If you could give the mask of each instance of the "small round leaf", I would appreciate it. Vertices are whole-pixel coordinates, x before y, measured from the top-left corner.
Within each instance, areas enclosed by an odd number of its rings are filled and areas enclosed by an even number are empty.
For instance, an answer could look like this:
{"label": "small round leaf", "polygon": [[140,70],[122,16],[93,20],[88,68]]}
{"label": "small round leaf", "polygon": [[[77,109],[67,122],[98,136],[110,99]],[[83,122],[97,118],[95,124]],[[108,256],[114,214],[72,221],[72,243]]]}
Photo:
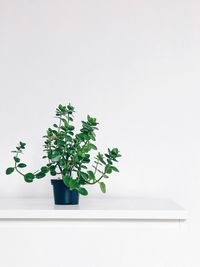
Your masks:
{"label": "small round leaf", "polygon": [[16,163],[19,163],[20,162],[20,158],[19,158],[15,156],[14,158],[13,158]]}
{"label": "small round leaf", "polygon": [[106,187],[105,183],[101,182],[99,182],[100,188],[102,192],[102,193],[106,193]]}
{"label": "small round leaf", "polygon": [[40,172],[35,175],[37,179],[38,179],[42,178],[46,176],[46,173]]}
{"label": "small round leaf", "polygon": [[44,173],[48,173],[49,169],[49,168],[45,166],[41,168],[41,172]]}
{"label": "small round leaf", "polygon": [[21,168],[25,168],[27,165],[23,163],[19,163],[17,167]]}
{"label": "small round leaf", "polygon": [[32,182],[35,177],[33,173],[28,173],[24,175],[24,180],[29,183]]}
{"label": "small round leaf", "polygon": [[14,172],[14,168],[12,167],[10,167],[6,169],[6,174],[9,175]]}

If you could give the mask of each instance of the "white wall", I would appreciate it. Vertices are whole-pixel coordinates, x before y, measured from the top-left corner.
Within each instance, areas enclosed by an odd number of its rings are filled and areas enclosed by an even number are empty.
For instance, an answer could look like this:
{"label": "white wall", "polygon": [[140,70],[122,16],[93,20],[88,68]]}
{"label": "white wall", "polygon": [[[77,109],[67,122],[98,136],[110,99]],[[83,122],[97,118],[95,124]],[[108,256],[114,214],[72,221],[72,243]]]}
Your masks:
{"label": "white wall", "polygon": [[[200,2],[193,0],[140,0],[103,0],[31,1],[0,0],[0,115],[1,129],[0,134],[1,150],[0,172],[1,176],[0,197],[24,196],[28,197],[51,196],[51,187],[48,179],[36,181],[32,184],[25,184],[18,175],[7,177],[4,173],[5,168],[12,164],[10,152],[18,141],[22,140],[28,143],[25,160],[29,162],[30,170],[35,169],[42,164],[41,156],[42,148],[42,136],[46,129],[53,121],[55,107],[60,103],[71,102],[76,108],[78,121],[88,114],[96,116],[101,123],[98,138],[99,147],[103,149],[110,145],[119,147],[123,155],[120,165],[121,173],[111,178],[108,183],[108,196],[134,196],[141,195],[157,197],[169,197],[184,205],[190,212],[190,228],[188,241],[193,243],[199,237],[200,175],[200,107],[199,103],[200,95],[199,85],[200,55],[199,45],[200,41]],[[199,266],[197,252],[194,247],[190,250],[195,266]],[[89,188],[91,196],[102,196],[98,188]]]}

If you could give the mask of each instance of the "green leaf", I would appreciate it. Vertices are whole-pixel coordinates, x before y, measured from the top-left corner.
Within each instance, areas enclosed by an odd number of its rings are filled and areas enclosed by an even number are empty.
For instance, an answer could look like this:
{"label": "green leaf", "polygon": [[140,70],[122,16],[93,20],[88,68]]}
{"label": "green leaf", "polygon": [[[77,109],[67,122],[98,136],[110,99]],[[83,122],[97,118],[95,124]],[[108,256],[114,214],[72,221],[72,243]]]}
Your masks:
{"label": "green leaf", "polygon": [[62,126],[60,127],[63,131],[67,131],[67,127],[66,126]]}
{"label": "green leaf", "polygon": [[120,171],[116,168],[117,167],[112,166],[111,166],[113,171],[118,172]]}
{"label": "green leaf", "polygon": [[91,140],[96,141],[96,136],[94,132],[92,132],[89,134],[88,135]]}
{"label": "green leaf", "polygon": [[57,145],[60,147],[64,147],[66,143],[62,140],[56,140],[55,143]]}
{"label": "green leaf", "polygon": [[59,110],[63,112],[64,111],[66,111],[66,106],[64,106],[60,104],[58,107]]}
{"label": "green leaf", "polygon": [[38,179],[42,178],[46,176],[46,173],[40,172],[38,173],[34,176]]}
{"label": "green leaf", "polygon": [[58,156],[59,154],[60,156],[60,152],[57,150],[53,150],[51,154],[51,158],[54,158]]}
{"label": "green leaf", "polygon": [[83,172],[80,172],[80,176],[85,180],[88,180],[88,174]]}
{"label": "green leaf", "polygon": [[100,188],[102,192],[102,193],[106,193],[106,187],[105,183],[101,182],[99,182]]}
{"label": "green leaf", "polygon": [[90,179],[95,180],[95,176],[93,171],[89,171],[87,172]]}
{"label": "green leaf", "polygon": [[69,125],[66,119],[62,118],[61,119],[65,126],[66,127]]}
{"label": "green leaf", "polygon": [[54,162],[56,162],[60,160],[62,156],[58,153],[60,152],[56,152],[52,154],[51,160]]}
{"label": "green leaf", "polygon": [[62,175],[69,175],[70,171],[70,169],[69,168],[65,166],[62,171]]}
{"label": "green leaf", "polygon": [[48,173],[49,169],[49,168],[45,166],[41,168],[41,172],[44,173]]}
{"label": "green leaf", "polygon": [[70,102],[67,106],[68,110],[73,111],[74,113],[74,108],[71,104]]}
{"label": "green leaf", "polygon": [[110,152],[109,150],[110,153],[116,156],[116,154],[117,156],[119,152],[118,148],[113,148]]}
{"label": "green leaf", "polygon": [[19,163],[20,162],[20,158],[19,158],[15,156],[14,158],[13,158],[16,163]]}
{"label": "green leaf", "polygon": [[71,177],[69,175],[65,175],[64,177],[63,175],[63,180],[64,184],[68,187],[70,187],[69,182],[70,184]]}
{"label": "green leaf", "polygon": [[100,153],[98,153],[97,158],[99,161],[105,165],[106,165],[106,162],[104,160],[104,155]]}
{"label": "green leaf", "polygon": [[71,179],[69,182],[69,186],[71,189],[75,189],[78,185],[78,184],[77,180]]}
{"label": "green leaf", "polygon": [[52,133],[56,135],[58,134],[58,131],[54,130],[52,130]]}
{"label": "green leaf", "polygon": [[57,174],[55,170],[51,170],[53,171],[50,171],[51,176],[56,176]]}
{"label": "green leaf", "polygon": [[74,126],[70,125],[68,125],[68,130],[70,131],[72,131],[76,128]]}
{"label": "green leaf", "polygon": [[55,171],[56,166],[55,165],[51,165],[50,167],[50,171]]}
{"label": "green leaf", "polygon": [[67,141],[72,142],[72,140],[73,140],[71,136],[67,135],[65,137],[66,142]]}
{"label": "green leaf", "polygon": [[20,168],[25,168],[27,165],[24,163],[20,163],[16,166]]}
{"label": "green leaf", "polygon": [[12,167],[10,167],[6,169],[6,175],[9,175],[14,172],[14,168]]}
{"label": "green leaf", "polygon": [[88,194],[88,192],[85,188],[81,187],[78,189],[78,192],[82,195],[87,196]]}
{"label": "green leaf", "polygon": [[108,164],[112,165],[112,161],[109,159],[107,159]]}
{"label": "green leaf", "polygon": [[96,118],[93,118],[88,115],[87,118],[88,122],[93,126],[96,126],[97,125]]}
{"label": "green leaf", "polygon": [[32,182],[35,177],[36,176],[32,173],[28,173],[24,175],[24,180],[29,183]]}
{"label": "green leaf", "polygon": [[59,162],[59,164],[61,167],[65,167],[66,163],[66,160],[65,159],[61,159]]}
{"label": "green leaf", "polygon": [[105,171],[107,174],[111,174],[113,169],[112,170],[112,166],[108,164],[107,166],[106,164]]}
{"label": "green leaf", "polygon": [[84,163],[90,163],[90,159],[89,158],[85,158],[81,161]]}
{"label": "green leaf", "polygon": [[21,149],[25,149],[26,143],[20,141],[20,147]]}
{"label": "green leaf", "polygon": [[97,147],[93,144],[89,143],[91,144],[88,145],[90,149],[97,150]]}
{"label": "green leaf", "polygon": [[90,115],[87,115],[87,120],[90,121],[91,119]]}

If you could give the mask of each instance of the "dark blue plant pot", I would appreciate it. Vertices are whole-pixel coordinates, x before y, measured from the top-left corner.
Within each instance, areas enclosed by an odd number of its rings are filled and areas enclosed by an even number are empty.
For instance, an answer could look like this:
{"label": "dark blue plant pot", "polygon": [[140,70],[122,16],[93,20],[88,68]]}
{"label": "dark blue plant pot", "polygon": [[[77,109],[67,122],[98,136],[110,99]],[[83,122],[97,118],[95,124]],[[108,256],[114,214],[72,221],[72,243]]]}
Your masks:
{"label": "dark blue plant pot", "polygon": [[75,205],[79,204],[79,194],[77,190],[72,190],[67,187],[64,183],[63,180],[53,179],[51,181],[52,186],[53,184],[54,199],[55,205]]}

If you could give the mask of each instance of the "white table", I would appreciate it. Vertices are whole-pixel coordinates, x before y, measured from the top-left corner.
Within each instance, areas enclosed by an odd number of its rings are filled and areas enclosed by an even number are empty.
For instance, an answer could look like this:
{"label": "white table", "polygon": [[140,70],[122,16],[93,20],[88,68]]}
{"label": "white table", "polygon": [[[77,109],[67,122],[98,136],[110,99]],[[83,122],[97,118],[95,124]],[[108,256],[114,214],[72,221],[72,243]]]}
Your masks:
{"label": "white table", "polygon": [[179,267],[179,258],[182,252],[179,245],[184,243],[183,236],[184,226],[187,222],[187,212],[177,204],[170,200],[141,198],[127,199],[97,199],[81,198],[79,206],[55,206],[52,199],[0,199],[0,267],[63,267],[67,266],[80,267],[134,267],[136,262],[138,267]]}
{"label": "white table", "polygon": [[187,211],[173,201],[165,199],[131,198],[133,199],[96,199],[82,198],[79,205],[54,205],[53,200],[51,199],[0,199],[0,219],[75,219],[79,220],[84,219],[107,219],[144,220],[185,220],[187,217]]}

